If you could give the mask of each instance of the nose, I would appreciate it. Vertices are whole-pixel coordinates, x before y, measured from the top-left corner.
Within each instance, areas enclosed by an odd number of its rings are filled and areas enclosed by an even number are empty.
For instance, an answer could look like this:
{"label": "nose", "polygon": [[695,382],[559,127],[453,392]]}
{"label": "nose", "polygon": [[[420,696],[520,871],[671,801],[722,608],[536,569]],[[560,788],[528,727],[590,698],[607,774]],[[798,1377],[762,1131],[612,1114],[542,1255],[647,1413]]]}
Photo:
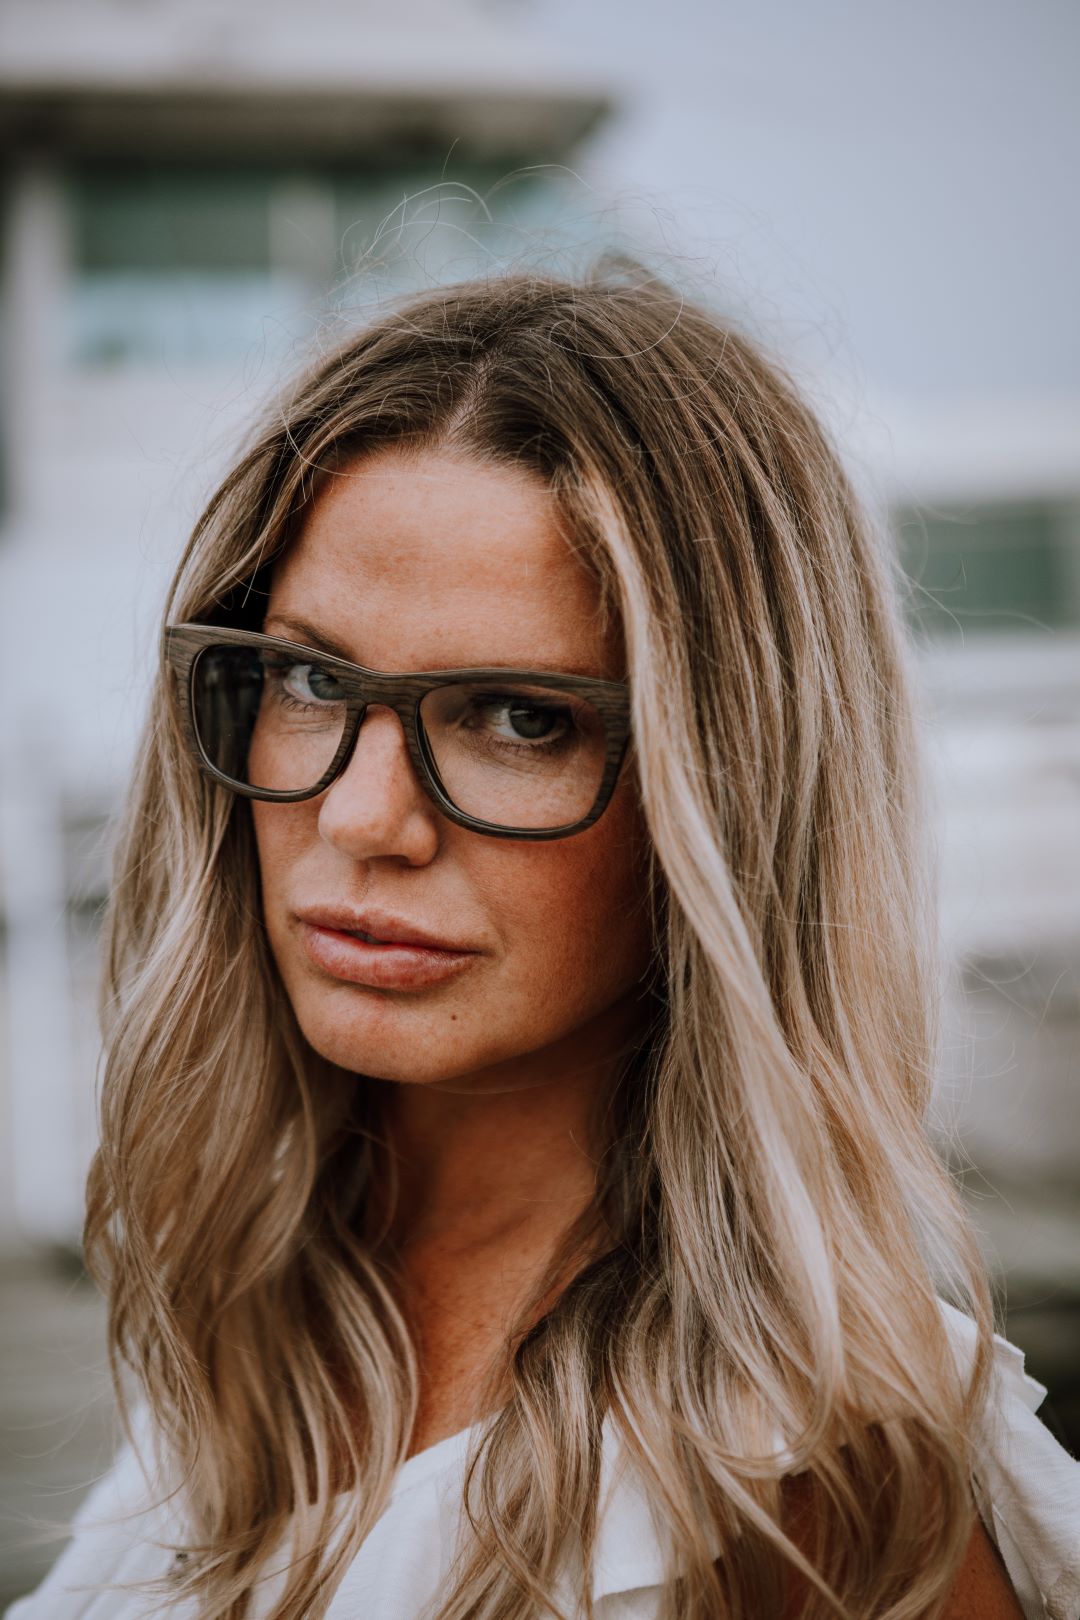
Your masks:
{"label": "nose", "polygon": [[318,819],[320,837],[357,861],[391,856],[419,866],[432,859],[438,847],[441,817],[421,786],[411,761],[401,722],[391,709],[371,704],[363,716],[351,756],[344,771],[321,796]]}

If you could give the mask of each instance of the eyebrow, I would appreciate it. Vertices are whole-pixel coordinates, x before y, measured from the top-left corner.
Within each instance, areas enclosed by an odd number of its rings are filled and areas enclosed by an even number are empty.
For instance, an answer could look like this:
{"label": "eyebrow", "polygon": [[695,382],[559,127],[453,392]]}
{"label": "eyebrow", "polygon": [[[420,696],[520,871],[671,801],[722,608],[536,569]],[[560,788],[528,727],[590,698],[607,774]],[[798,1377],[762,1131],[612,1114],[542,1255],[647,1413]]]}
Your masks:
{"label": "eyebrow", "polygon": [[[290,634],[301,637],[304,644],[350,663],[358,662],[351,653],[304,618],[288,614],[272,613],[266,616],[265,624],[283,625]],[[542,660],[530,662],[527,666],[516,664],[490,667],[525,668],[540,673],[563,673],[580,674],[588,678],[610,679],[611,677],[597,676],[593,671],[571,670],[564,664],[555,665]],[[275,632],[264,631],[270,635]]]}
{"label": "eyebrow", "polygon": [[348,662],[356,662],[352,654],[341,645],[318,630],[313,624],[302,618],[276,613],[267,615],[265,622],[284,626],[289,632],[302,638],[304,643]]}

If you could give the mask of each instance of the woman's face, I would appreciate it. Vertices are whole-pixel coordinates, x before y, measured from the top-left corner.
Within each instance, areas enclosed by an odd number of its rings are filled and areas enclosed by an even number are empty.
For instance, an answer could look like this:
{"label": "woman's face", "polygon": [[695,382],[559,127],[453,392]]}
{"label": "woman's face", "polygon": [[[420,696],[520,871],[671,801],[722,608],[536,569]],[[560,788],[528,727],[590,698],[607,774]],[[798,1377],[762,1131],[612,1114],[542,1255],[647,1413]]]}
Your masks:
{"label": "woman's face", "polygon": [[[295,804],[252,802],[266,928],[280,974],[306,1040],[332,1063],[379,1078],[424,1084],[463,1079],[476,1090],[522,1074],[522,1058],[536,1071],[602,1054],[632,1031],[641,1017],[640,986],[650,955],[646,885],[647,838],[631,770],[626,767],[602,816],[585,831],[557,841],[517,841],[485,836],[455,825],[427,797],[412,768],[399,720],[389,708],[370,706],[347,769],[323,794]],[[315,639],[361,665],[391,672],[486,666],[536,667],[620,679],[625,675],[618,633],[600,633],[598,586],[573,553],[559,509],[544,484],[529,472],[450,455],[390,449],[365,457],[329,480],[292,545],[275,566],[264,630],[309,645]],[[391,947],[359,949],[310,919],[340,909],[369,922],[457,946],[464,954],[397,973]],[[380,950],[392,985],[380,984]]]}

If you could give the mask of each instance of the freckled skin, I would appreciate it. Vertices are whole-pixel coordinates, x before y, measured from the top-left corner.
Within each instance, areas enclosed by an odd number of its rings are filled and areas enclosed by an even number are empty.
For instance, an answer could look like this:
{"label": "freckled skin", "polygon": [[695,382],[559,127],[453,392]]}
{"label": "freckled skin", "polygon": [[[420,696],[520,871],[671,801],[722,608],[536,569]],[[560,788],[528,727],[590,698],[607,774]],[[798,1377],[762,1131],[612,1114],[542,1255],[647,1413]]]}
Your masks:
{"label": "freckled skin", "polygon": [[[293,805],[253,804],[267,929],[281,975],[306,1038],[322,1055],[354,1071],[416,1086],[456,1080],[455,1091],[529,1085],[529,1073],[593,1059],[634,1021],[633,994],[649,956],[643,900],[645,835],[628,765],[602,818],[582,834],[546,843],[489,839],[449,822],[426,797],[411,768],[399,723],[390,710],[371,708],[346,773],[319,798]],[[365,459],[329,482],[294,544],[275,569],[265,629],[301,640],[279,620],[293,614],[314,623],[359,662],[387,671],[492,664],[527,666],[538,660],[569,670],[620,679],[624,672],[618,639],[598,636],[596,585],[571,551],[554,501],[540,480],[514,469],[439,455],[410,456],[394,450]],[[467,972],[424,992],[378,991],[336,981],[309,963],[291,908],[331,900],[380,905],[484,954]]]}
{"label": "freckled skin", "polygon": [[[474,1421],[488,1368],[501,1362],[508,1329],[568,1226],[594,1199],[597,1147],[588,1134],[593,1104],[645,1014],[641,986],[651,953],[646,897],[647,835],[629,759],[603,816],[583,833],[550,842],[521,842],[478,835],[443,818],[415,778],[399,722],[390,709],[373,707],[366,714],[349,767],[320,797],[292,805],[252,802],[265,920],[273,956],[302,1032],[315,1050],[381,1092],[383,1128],[397,1160],[398,1190],[390,1239],[421,1369],[420,1402],[409,1454]],[[303,617],[360,664],[386,671],[532,664],[619,680],[625,672],[619,637],[599,634],[597,585],[571,550],[557,507],[541,480],[516,469],[452,457],[390,450],[365,458],[328,483],[274,574],[264,629],[303,641],[284,618]],[[466,971],[422,992],[381,991],[336,980],[307,957],[295,910],[333,902],[380,907],[479,955]]]}

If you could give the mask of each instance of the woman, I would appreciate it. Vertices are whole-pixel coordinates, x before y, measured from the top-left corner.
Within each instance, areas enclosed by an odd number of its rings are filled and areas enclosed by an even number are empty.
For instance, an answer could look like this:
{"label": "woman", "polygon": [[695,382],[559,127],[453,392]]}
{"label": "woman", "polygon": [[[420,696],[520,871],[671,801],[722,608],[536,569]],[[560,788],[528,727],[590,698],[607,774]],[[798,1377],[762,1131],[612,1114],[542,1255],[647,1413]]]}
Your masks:
{"label": "woman", "polygon": [[281,402],[199,521],[169,596],[158,685],[123,828],[109,916],[102,1141],[90,1178],[86,1253],[110,1297],[110,1348],[135,1376],[131,1446],[83,1510],[74,1542],[19,1617],[207,1616],[661,1617],[1071,1615],[1080,1591],[1079,1471],[1032,1413],[1042,1392],[993,1328],[987,1282],[955,1192],[923,1133],[935,1051],[934,915],[897,575],[813,417],[780,371],[738,332],[629,267],[604,266],[577,284],[520,273],[414,296],[326,358]]}

